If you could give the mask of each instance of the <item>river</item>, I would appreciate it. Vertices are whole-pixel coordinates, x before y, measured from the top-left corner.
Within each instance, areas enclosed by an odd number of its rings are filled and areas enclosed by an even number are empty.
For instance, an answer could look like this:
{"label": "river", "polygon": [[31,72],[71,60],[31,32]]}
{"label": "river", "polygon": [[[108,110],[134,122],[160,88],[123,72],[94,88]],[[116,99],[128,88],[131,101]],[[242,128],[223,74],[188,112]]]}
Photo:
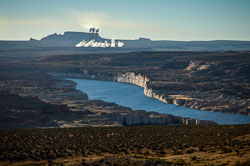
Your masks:
{"label": "river", "polygon": [[131,84],[106,81],[95,80],[77,79],[68,78],[66,79],[71,80],[77,83],[76,89],[80,90],[88,94],[90,100],[91,99],[98,100],[102,100],[108,102],[113,102],[120,105],[132,108],[134,110],[138,110],[155,111],[161,113],[171,114],[177,116],[187,117],[192,118],[203,120],[211,120],[220,124],[243,124],[250,123],[250,116],[245,115],[225,113],[206,111],[202,111],[194,109],[181,106],[177,106],[172,104],[166,104],[156,99],[150,98],[144,95],[144,92],[143,88]]}

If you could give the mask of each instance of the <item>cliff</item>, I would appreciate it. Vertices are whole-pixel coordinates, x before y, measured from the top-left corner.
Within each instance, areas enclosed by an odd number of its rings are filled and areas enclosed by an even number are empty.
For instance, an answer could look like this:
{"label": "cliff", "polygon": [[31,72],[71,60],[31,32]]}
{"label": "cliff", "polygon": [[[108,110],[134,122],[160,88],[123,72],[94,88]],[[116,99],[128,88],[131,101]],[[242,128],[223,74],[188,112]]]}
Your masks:
{"label": "cliff", "polygon": [[149,97],[157,99],[165,103],[169,104],[180,105],[184,105],[185,101],[191,99],[183,95],[174,95],[166,97],[165,97],[161,94],[159,94],[152,89],[153,88],[148,88],[147,83],[151,80],[147,77],[140,74],[136,75],[134,72],[128,72],[124,74],[118,74],[117,77],[114,78],[114,81],[128,83],[134,84],[143,88],[144,88],[144,94]]}
{"label": "cliff", "polygon": [[123,115],[122,121],[124,122],[120,123],[125,126],[129,126],[146,125],[158,125],[175,124],[194,125],[207,125],[216,124],[215,122],[206,120],[201,120],[186,118],[172,115],[168,114],[160,114],[155,112],[137,111],[133,111],[130,115],[124,116]]}
{"label": "cliff", "polygon": [[[100,114],[101,112],[101,117],[103,118],[110,119],[110,121],[113,121],[121,125],[127,126],[148,125],[155,125],[178,124],[191,125],[210,124],[216,124],[215,122],[206,120],[200,120],[181,117],[168,114],[160,114],[156,112],[152,112],[154,111],[149,112],[141,110],[134,111],[130,109],[128,109],[125,114],[123,111],[119,113],[120,112],[114,112],[111,114],[106,114],[107,112],[99,110],[98,113]],[[131,83],[137,85],[141,87],[145,87],[144,90],[145,94],[149,97],[153,97],[157,99],[161,99],[156,97],[158,95],[151,92],[151,96],[150,93],[152,90],[146,88],[147,84],[146,83],[150,80],[146,77],[141,75],[136,75],[136,74],[132,72],[130,73],[120,74],[116,77],[113,78],[113,81],[123,82],[127,83]],[[56,77],[69,78],[95,79],[101,80],[105,80],[110,81],[110,79],[112,78],[95,75],[84,74],[66,73],[48,73],[51,75]],[[91,115],[93,119],[93,117],[95,116]],[[164,101],[164,98],[163,100],[160,101]],[[114,104],[113,106],[110,107],[114,107]]]}
{"label": "cliff", "polygon": [[[134,72],[125,72],[127,73],[117,75],[114,80],[120,82],[131,83],[139,86],[143,88],[144,88],[144,94],[149,97],[157,99],[165,103],[169,104],[173,104],[179,106],[184,106],[197,109],[203,110],[207,110],[218,111],[222,110],[222,112],[229,110],[230,110],[230,106],[225,104],[229,104],[219,100],[223,98],[222,97],[213,99],[210,99],[209,102],[214,102],[212,101],[217,100],[216,102],[220,102],[222,103],[219,103],[224,105],[224,107],[217,106],[213,105],[207,105],[210,103],[204,103],[204,101],[200,98],[199,97],[201,96],[196,96],[193,94],[189,94],[185,95],[183,94],[179,94],[176,91],[177,94],[171,94],[173,90],[171,90],[168,92],[163,91],[159,90],[154,90],[150,84],[150,79],[146,76],[139,74],[136,75]],[[204,70],[210,67],[210,65],[205,64],[201,64],[197,62],[192,62],[192,60],[188,66],[187,66],[185,70]],[[249,110],[247,102],[243,100],[243,102],[238,108],[238,109],[245,110],[246,114],[249,114]],[[237,109],[236,104],[235,106],[234,104],[232,109]],[[235,99],[231,97],[231,100]],[[237,102],[233,101],[231,102],[235,103]]]}
{"label": "cliff", "polygon": [[124,74],[118,74],[118,76],[114,78],[114,81],[121,82],[129,83],[137,85],[144,88],[144,89],[148,89],[146,88],[147,84],[148,80],[149,82],[149,78],[147,78],[147,77],[140,74],[137,75],[133,72],[128,72]]}
{"label": "cliff", "polygon": [[113,77],[102,76],[104,75],[86,74],[66,73],[48,73],[51,75],[56,77],[67,78],[94,79],[98,80],[113,81],[122,82],[127,83],[134,84],[143,88],[144,88],[144,94],[149,97],[157,99],[165,103],[169,104],[180,105],[184,105],[185,101],[185,100],[189,100],[189,98],[185,96],[179,95],[174,95],[170,96],[167,98],[162,95],[155,92],[150,88],[147,87],[147,82],[151,80],[147,77],[140,74],[137,75],[133,72],[127,72],[123,74],[118,74],[118,75],[112,78]]}

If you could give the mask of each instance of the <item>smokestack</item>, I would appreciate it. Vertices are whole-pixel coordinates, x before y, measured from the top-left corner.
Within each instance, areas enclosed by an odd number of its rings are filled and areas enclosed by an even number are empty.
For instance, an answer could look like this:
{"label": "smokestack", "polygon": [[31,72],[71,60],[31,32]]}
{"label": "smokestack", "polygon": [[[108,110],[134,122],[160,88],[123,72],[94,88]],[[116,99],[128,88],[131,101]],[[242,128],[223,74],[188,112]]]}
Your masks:
{"label": "smokestack", "polygon": [[89,28],[89,42],[91,39],[91,34],[92,28]]}
{"label": "smokestack", "polygon": [[92,41],[94,38],[95,28],[92,28]]}
{"label": "smokestack", "polygon": [[98,34],[99,30],[97,27],[95,32],[96,32],[95,38],[96,36],[95,40],[97,41]]}
{"label": "smokestack", "polygon": [[89,40],[93,40],[94,39],[93,34],[95,31],[95,27],[94,29],[93,27],[89,29],[90,35],[89,33],[90,37]]}

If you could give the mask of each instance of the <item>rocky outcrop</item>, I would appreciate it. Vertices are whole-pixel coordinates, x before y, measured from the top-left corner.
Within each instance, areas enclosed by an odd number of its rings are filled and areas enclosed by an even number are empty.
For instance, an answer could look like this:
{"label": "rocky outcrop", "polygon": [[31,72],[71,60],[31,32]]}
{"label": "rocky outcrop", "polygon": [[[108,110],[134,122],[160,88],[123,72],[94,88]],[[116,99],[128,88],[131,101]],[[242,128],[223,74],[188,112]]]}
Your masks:
{"label": "rocky outcrop", "polygon": [[115,79],[114,77],[114,81],[121,82],[129,83],[137,85],[141,87],[146,88],[147,82],[149,81],[149,77],[148,79],[147,77],[140,74],[137,75],[133,72],[129,72],[122,74],[118,74],[118,75]]}
{"label": "rocky outcrop", "polygon": [[134,112],[129,115],[123,116],[122,121],[122,125],[127,126],[147,125],[158,125],[175,124],[194,125],[200,125],[207,124],[211,125],[212,124],[216,124],[216,123],[212,121],[202,120],[193,119],[176,116],[175,116],[168,114],[160,114],[155,112],[137,111],[132,111]]}
{"label": "rocky outcrop", "polygon": [[[80,121],[82,122],[80,123],[88,123],[92,125],[93,126],[102,124],[105,125],[110,124],[108,125],[128,126],[149,125],[170,125],[168,124],[175,125],[213,125],[218,124],[214,122],[207,120],[201,120],[193,119],[166,114],[162,114],[155,112],[152,111],[150,112],[142,110],[137,110],[135,111],[128,108],[111,103],[106,103],[106,105],[110,108],[114,108],[116,109],[114,111],[110,110],[108,111],[107,112],[107,107],[103,109],[106,109],[106,111],[105,112],[99,109],[99,111],[87,117],[87,122]],[[103,104],[100,101],[99,105]]]}

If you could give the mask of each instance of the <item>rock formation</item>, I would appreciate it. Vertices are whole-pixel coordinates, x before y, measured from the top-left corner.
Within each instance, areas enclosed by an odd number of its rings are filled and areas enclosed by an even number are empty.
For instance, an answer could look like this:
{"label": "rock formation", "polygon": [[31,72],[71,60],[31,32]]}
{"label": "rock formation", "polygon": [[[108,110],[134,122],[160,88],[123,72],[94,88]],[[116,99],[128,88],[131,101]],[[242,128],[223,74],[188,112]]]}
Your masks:
{"label": "rock formation", "polygon": [[[136,111],[126,107],[120,106],[114,103],[109,103],[99,100],[88,100],[88,95],[75,89],[76,84],[72,81],[55,78],[41,72],[29,72],[1,73],[0,71],[0,113],[0,128],[13,127],[73,127],[96,126],[124,126],[147,125],[186,124],[184,125],[191,124],[195,125],[200,124],[217,124],[211,121],[198,120],[157,113],[156,112]],[[70,76],[84,76],[74,74]],[[64,74],[57,74],[61,76]]]}
{"label": "rock formation", "polygon": [[[130,83],[143,87],[145,95],[158,99],[165,103],[169,103],[202,110],[229,113],[238,113],[248,115],[250,114],[249,97],[249,69],[249,52],[132,52],[134,53],[112,54],[68,55],[45,57],[37,62],[39,63],[49,63],[51,67],[45,70],[55,73],[67,73],[62,75],[90,79],[116,81]],[[62,64],[60,68],[56,69],[52,66],[59,66]],[[64,66],[68,63],[68,67]]]}

